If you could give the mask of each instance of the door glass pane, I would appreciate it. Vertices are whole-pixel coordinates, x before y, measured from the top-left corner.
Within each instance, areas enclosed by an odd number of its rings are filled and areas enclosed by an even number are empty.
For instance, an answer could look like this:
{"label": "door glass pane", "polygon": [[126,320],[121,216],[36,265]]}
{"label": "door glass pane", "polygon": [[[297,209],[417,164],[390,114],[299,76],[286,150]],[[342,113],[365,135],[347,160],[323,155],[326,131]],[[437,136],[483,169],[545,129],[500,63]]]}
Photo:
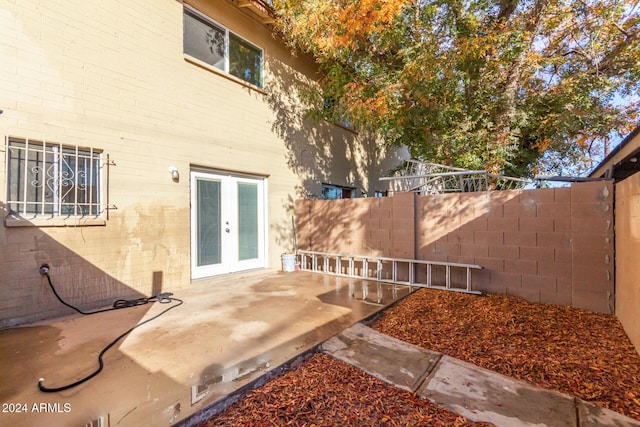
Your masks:
{"label": "door glass pane", "polygon": [[221,182],[212,180],[203,180],[197,179],[197,266],[219,264],[221,261]]}
{"label": "door glass pane", "polygon": [[205,20],[193,12],[185,9],[183,17],[183,48],[185,53],[198,59],[220,70],[225,71],[225,31],[212,23]]}
{"label": "door glass pane", "polygon": [[259,255],[258,250],[258,184],[245,183],[239,182],[237,187],[238,193],[238,240],[239,248],[238,257],[239,261],[258,258]]}

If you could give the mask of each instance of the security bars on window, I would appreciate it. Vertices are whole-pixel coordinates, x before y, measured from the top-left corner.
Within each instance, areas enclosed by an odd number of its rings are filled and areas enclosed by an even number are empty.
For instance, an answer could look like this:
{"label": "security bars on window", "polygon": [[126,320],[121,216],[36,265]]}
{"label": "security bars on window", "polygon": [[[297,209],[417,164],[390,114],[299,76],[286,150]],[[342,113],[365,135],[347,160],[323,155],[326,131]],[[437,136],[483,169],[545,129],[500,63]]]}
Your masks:
{"label": "security bars on window", "polygon": [[52,217],[71,216],[97,216],[102,213],[100,183],[102,166],[101,159],[101,152],[90,148],[83,148],[56,143],[9,137],[7,141],[8,193],[7,203],[11,212],[21,215],[48,216]]}

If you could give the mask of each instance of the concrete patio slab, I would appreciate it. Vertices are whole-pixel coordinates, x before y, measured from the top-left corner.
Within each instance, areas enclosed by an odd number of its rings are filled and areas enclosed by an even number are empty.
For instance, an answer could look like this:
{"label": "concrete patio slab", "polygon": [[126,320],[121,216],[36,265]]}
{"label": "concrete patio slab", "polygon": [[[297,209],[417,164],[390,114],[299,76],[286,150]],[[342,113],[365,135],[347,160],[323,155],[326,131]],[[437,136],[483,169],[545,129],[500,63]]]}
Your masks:
{"label": "concrete patio slab", "polygon": [[159,303],[87,316],[74,315],[0,331],[0,395],[4,410],[0,414],[0,426],[23,426],[51,425],[62,426],[77,426],[101,419],[104,426],[161,426],[177,423],[210,406],[264,374],[293,359],[343,330],[377,312],[410,292],[410,288],[304,272],[282,273],[270,271],[232,276],[221,280],[207,280],[194,283],[191,289],[173,296],[184,301],[183,305],[136,329],[105,354],[105,369],[94,378],[76,388],[56,393],[41,393],[36,384],[42,376],[47,387],[56,387],[75,381],[96,370],[98,353],[121,333],[164,310],[167,306]]}

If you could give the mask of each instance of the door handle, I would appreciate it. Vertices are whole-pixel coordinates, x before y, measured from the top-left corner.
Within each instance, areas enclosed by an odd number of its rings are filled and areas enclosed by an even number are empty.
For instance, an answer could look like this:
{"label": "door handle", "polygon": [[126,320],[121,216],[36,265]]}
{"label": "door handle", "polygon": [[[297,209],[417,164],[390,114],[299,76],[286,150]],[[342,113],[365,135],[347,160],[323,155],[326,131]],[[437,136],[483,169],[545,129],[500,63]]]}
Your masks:
{"label": "door handle", "polygon": [[225,232],[229,233],[230,231],[230,229],[229,228],[225,228]]}

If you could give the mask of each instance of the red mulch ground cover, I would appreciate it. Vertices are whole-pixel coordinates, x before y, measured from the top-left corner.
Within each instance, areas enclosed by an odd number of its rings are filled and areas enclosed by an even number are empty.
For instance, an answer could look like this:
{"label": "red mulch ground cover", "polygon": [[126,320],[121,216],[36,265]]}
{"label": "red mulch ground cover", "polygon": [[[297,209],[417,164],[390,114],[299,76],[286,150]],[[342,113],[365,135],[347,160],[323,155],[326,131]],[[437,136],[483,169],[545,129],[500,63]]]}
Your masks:
{"label": "red mulch ground cover", "polygon": [[465,418],[431,403],[415,394],[394,387],[325,354],[317,353],[296,368],[287,372],[253,391],[223,412],[196,427],[223,426],[442,426],[490,426],[486,423],[472,423]]}
{"label": "red mulch ground cover", "polygon": [[528,381],[538,386],[572,395],[640,420],[640,358],[616,317],[564,306],[531,303],[519,298],[491,294],[479,297],[460,293],[422,289],[386,311],[372,327],[376,330],[427,349],[434,350],[514,378]]}
{"label": "red mulch ground cover", "polygon": [[[518,298],[499,295],[476,296],[452,292],[422,289],[385,311],[373,326],[377,330],[400,339],[546,388],[572,395],[640,420],[640,359],[616,317],[563,306],[536,304]],[[423,426],[484,426],[489,424],[472,422],[413,394],[391,386],[324,354],[317,354],[304,363],[250,393],[225,411],[197,426],[315,426],[393,426],[400,425]]]}

